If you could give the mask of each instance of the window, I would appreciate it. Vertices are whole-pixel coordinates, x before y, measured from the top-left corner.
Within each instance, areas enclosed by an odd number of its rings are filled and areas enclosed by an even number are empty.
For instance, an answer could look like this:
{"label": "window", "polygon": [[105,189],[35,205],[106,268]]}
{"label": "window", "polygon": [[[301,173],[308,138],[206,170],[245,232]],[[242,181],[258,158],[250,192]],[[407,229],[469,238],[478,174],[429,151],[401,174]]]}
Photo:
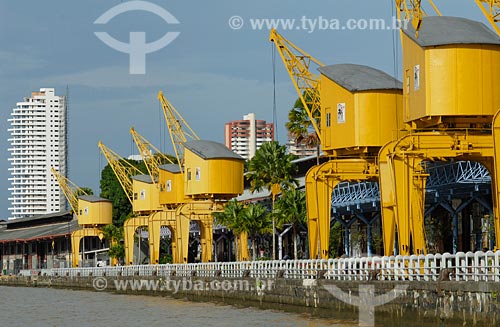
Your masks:
{"label": "window", "polygon": [[330,127],[331,125],[331,113],[327,113],[326,116],[326,127]]}
{"label": "window", "polygon": [[138,194],[136,193],[134,193],[134,200],[137,200],[138,198]]}
{"label": "window", "polygon": [[146,190],[144,189],[142,190],[141,190],[140,194],[140,198],[141,200],[145,200],[146,196]]}
{"label": "window", "polygon": [[200,181],[201,169],[200,167],[196,167],[195,176],[196,181]]}
{"label": "window", "polygon": [[167,192],[171,192],[172,187],[171,182],[171,180],[167,180],[166,185],[166,190]]}
{"label": "window", "polygon": [[191,171],[188,167],[187,172],[187,180],[190,181],[191,179]]}

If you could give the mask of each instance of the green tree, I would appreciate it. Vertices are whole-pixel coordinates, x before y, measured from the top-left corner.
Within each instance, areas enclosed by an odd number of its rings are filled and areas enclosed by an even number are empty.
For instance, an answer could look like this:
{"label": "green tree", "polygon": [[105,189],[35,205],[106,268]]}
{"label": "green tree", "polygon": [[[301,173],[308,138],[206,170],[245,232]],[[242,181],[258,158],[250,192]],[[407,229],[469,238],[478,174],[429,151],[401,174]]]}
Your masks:
{"label": "green tree", "polygon": [[[216,223],[224,226],[233,232],[233,234],[237,236],[241,234],[244,230],[242,227],[242,216],[241,214],[244,209],[244,205],[236,200],[237,199],[232,199],[225,204],[223,212],[217,212],[213,214],[216,220]],[[237,251],[241,251],[243,244],[236,244]],[[236,257],[239,258],[238,253],[236,253]]]}
{"label": "green tree", "polygon": [[287,189],[298,185],[298,181],[294,179],[293,175],[297,172],[297,166],[291,162],[297,157],[286,153],[286,146],[280,146],[278,142],[273,141],[264,143],[256,152],[254,157],[249,162],[249,171],[246,175],[246,177],[250,182],[250,188],[251,192],[260,191],[265,188],[270,192],[273,185],[279,185],[281,189]]}
{"label": "green tree", "polygon": [[[297,166],[291,162],[297,157],[287,153],[285,146],[281,146],[275,141],[265,143],[256,151],[255,156],[249,161],[249,171],[246,175],[247,179],[250,180],[250,188],[251,192],[260,191],[264,188],[272,192],[273,202],[273,212],[274,210],[274,199],[280,189],[287,189],[298,186],[298,181],[293,178],[293,174],[297,172]],[[272,249],[272,258],[275,259],[275,225],[273,216]]]}
{"label": "green tree", "polygon": [[296,189],[290,189],[284,191],[279,199],[276,201],[273,213],[276,218],[277,224],[279,229],[285,224],[291,224],[293,232],[294,258],[298,259],[297,246],[297,236],[300,227],[305,225],[307,219],[306,202],[306,197],[304,192]]}
{"label": "green tree", "polygon": [[[289,136],[298,144],[302,144],[309,148],[316,148],[317,154],[317,164],[319,164],[320,146],[320,141],[309,116],[300,98],[298,98],[288,115],[288,121],[285,125],[288,131]],[[311,99],[309,93],[303,93],[307,101]],[[319,127],[319,112],[315,118],[317,124]]]}
{"label": "green tree", "polygon": [[88,195],[93,195],[93,190],[91,188],[87,187],[80,187],[76,192],[76,197],[80,196],[81,195],[87,194]]}
{"label": "green tree", "polygon": [[108,254],[110,258],[115,258],[119,260],[123,259],[125,255],[125,251],[124,246],[122,242],[124,233],[123,226],[119,227],[112,224],[103,227],[102,232],[103,230],[104,238],[108,239],[110,244],[109,246],[109,250]]}
{"label": "green tree", "polygon": [[253,260],[256,260],[257,255],[256,246],[256,239],[258,235],[268,234],[266,233],[272,232],[272,228],[270,216],[266,208],[259,204],[250,204],[242,210],[240,214],[241,222],[241,230],[247,232],[251,240],[252,246],[252,254]]}
{"label": "green tree", "polygon": [[[132,206],[128,199],[119,182],[110,165],[108,163],[101,172],[101,179],[100,184],[101,192],[100,196],[107,199],[111,200],[113,204],[113,223],[118,226],[123,226],[124,221],[132,215]],[[147,174],[147,169],[142,161],[127,160],[139,169],[143,173]]]}

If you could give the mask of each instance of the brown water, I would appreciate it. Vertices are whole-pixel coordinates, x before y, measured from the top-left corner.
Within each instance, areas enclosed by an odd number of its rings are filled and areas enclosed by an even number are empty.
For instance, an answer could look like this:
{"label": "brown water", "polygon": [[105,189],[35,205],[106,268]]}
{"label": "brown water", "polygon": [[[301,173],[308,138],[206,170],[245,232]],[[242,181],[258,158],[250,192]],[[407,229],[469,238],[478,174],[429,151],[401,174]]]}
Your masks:
{"label": "brown water", "polygon": [[47,327],[62,326],[67,327],[100,326],[113,327],[142,326],[146,327],[167,326],[233,327],[262,326],[278,327],[285,326],[322,327],[324,326],[347,327],[357,326],[356,321],[345,322],[333,320],[318,319],[305,315],[250,308],[236,308],[232,306],[208,303],[192,302],[161,297],[150,296],[121,295],[101,292],[76,291],[44,288],[0,287],[0,326],[39,327]]}
{"label": "brown water", "polygon": [[[328,312],[328,316],[337,316],[343,319],[326,319],[314,317],[309,314],[302,314],[271,310],[263,310],[256,308],[244,308],[212,303],[193,302],[156,296],[121,295],[103,292],[78,291],[44,288],[6,287],[0,287],[0,327],[14,326],[25,327],[52,327],[56,326],[73,327],[100,326],[113,327],[142,326],[146,327],[165,326],[236,327],[265,326],[273,327],[290,326],[319,327],[327,326],[340,327],[349,327],[358,326],[357,313],[353,310],[349,312]],[[462,324],[452,324],[433,321],[424,323],[419,319],[414,319],[407,317],[398,321],[385,317],[376,314],[377,326],[393,327],[400,326],[462,326]]]}

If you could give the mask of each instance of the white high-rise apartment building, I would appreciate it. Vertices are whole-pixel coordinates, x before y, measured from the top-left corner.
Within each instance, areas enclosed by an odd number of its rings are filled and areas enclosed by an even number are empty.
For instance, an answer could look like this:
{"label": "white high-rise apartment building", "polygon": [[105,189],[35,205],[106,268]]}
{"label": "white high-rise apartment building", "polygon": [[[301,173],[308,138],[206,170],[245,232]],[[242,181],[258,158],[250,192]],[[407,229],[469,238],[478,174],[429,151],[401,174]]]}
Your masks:
{"label": "white high-rise apartment building", "polygon": [[240,155],[247,160],[251,159],[255,154],[256,150],[260,148],[263,143],[273,141],[274,139],[274,124],[261,120],[256,120],[254,112],[243,116],[243,120],[232,121],[225,124],[225,145],[234,152]]}
{"label": "white high-rise apartment building", "polygon": [[52,166],[65,176],[67,167],[67,153],[66,98],[62,96],[56,96],[54,88],[41,88],[39,92],[32,92],[31,97],[26,97],[22,102],[18,102],[12,111],[11,118],[7,120],[10,124],[9,132],[10,154],[9,160],[11,166],[9,170],[11,174],[9,180],[11,184],[9,200],[11,204],[9,208],[11,219],[62,211],[66,209],[66,201],[64,195],[60,189],[57,180],[52,176],[51,171]]}

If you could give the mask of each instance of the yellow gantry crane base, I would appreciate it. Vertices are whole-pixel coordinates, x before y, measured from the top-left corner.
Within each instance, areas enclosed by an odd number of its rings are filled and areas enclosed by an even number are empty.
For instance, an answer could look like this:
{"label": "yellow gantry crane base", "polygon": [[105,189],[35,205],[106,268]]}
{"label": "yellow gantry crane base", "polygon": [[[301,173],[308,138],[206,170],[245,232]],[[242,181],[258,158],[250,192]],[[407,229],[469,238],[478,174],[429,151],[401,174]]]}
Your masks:
{"label": "yellow gantry crane base", "polygon": [[[425,184],[427,176],[421,162],[429,161],[465,160],[480,162],[489,170],[492,176],[492,185],[494,189],[497,187],[494,179],[494,173],[498,173],[494,163],[494,153],[493,138],[489,130],[465,130],[461,131],[446,131],[424,132],[409,134],[396,141],[390,142],[381,149],[379,155],[379,180],[380,186],[384,244],[385,255],[392,255],[394,248],[394,237],[397,229],[398,241],[398,251],[400,255],[421,254],[426,254],[426,246],[424,234],[424,220]],[[494,212],[498,212],[496,196],[493,200]],[[495,223],[495,231],[500,232],[500,226],[496,218]],[[500,241],[497,236],[497,248]]]}
{"label": "yellow gantry crane base", "polygon": [[378,169],[374,158],[370,159],[333,159],[321,165],[312,167],[306,174],[306,200],[308,221],[309,243],[310,258],[318,258],[327,259],[328,255],[330,232],[331,206],[332,191],[339,182],[346,181],[359,181],[376,179],[378,175]]}

